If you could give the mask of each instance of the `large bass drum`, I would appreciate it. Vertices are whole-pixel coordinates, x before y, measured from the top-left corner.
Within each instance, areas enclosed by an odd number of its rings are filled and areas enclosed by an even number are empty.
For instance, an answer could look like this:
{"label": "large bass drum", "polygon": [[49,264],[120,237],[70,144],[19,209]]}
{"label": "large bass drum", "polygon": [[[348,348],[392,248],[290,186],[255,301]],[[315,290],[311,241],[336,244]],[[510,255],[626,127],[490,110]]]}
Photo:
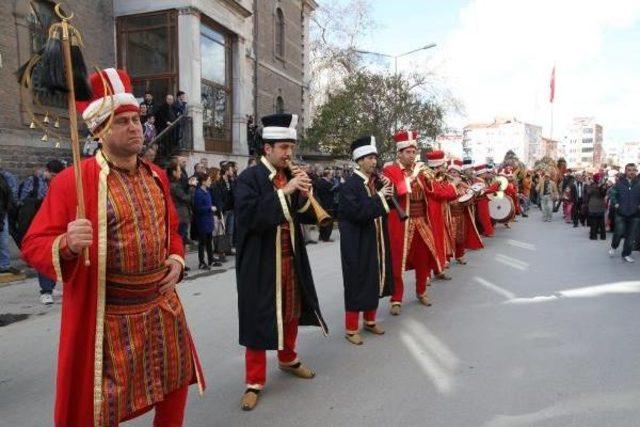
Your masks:
{"label": "large bass drum", "polygon": [[514,213],[515,208],[512,201],[510,197],[503,197],[501,198],[495,198],[489,201],[489,213],[491,218],[498,223],[505,223],[509,221],[512,217]]}

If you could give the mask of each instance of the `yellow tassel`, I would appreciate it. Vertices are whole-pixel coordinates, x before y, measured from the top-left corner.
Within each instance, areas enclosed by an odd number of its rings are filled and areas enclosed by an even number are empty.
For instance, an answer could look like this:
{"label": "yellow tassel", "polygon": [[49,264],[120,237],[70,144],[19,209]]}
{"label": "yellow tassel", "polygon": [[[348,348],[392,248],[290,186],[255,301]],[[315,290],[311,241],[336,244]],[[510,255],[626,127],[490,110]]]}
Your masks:
{"label": "yellow tassel", "polygon": [[46,142],[48,142],[48,134],[45,132],[41,139],[41,141]]}
{"label": "yellow tassel", "polygon": [[32,119],[32,120],[29,126],[30,129],[36,129],[36,127],[37,127],[33,118]]}
{"label": "yellow tassel", "polygon": [[49,124],[50,120],[49,121],[48,111],[45,115],[44,120],[43,118],[43,123],[48,124]]}
{"label": "yellow tassel", "polygon": [[56,117],[56,119],[54,123],[54,128],[60,128],[60,122],[59,117]]}

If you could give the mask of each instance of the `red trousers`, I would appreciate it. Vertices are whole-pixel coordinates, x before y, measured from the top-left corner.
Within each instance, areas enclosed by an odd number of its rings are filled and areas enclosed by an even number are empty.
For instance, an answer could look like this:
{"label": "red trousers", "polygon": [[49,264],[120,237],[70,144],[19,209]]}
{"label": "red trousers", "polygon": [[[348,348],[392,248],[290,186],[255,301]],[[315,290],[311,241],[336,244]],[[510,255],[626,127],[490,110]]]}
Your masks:
{"label": "red trousers", "polygon": [[185,386],[166,395],[163,400],[154,405],[133,413],[126,418],[122,422],[138,417],[155,408],[155,413],[153,423],[153,427],[182,427],[185,413],[188,390],[188,386]]}
{"label": "red trousers", "polygon": [[[416,296],[422,296],[426,294],[427,280],[432,269],[437,265],[431,253],[416,229],[415,235],[412,240],[410,248],[407,255],[407,264],[411,264],[415,270],[416,284]],[[404,290],[404,286],[403,277],[401,269],[394,269],[393,273],[394,279],[394,292],[391,299],[391,303],[401,303],[403,298]]]}
{"label": "red trousers", "polygon": [[[359,331],[359,323],[360,311],[347,311],[345,315],[345,329],[347,333],[355,333]],[[365,324],[371,325],[375,325],[376,321],[376,310],[371,310],[362,312]]]}
{"label": "red trousers", "polygon": [[[245,353],[245,363],[246,375],[245,380],[247,387],[258,389],[262,389],[266,382],[266,350],[249,348],[247,347]],[[298,329],[298,320],[296,319],[283,325],[284,335],[283,350],[278,350],[278,359],[281,364],[286,365],[293,365],[298,362],[297,355],[295,351]]]}

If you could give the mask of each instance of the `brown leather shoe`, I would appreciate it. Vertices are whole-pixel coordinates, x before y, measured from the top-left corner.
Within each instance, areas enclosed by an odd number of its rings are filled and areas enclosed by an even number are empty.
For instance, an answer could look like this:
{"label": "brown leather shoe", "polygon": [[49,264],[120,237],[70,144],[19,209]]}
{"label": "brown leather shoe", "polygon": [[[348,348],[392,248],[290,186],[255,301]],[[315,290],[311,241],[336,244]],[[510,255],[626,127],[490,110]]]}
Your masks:
{"label": "brown leather shoe", "polygon": [[437,279],[442,280],[452,280],[451,276],[449,276],[443,272],[443,273],[440,274],[436,276]]}
{"label": "brown leather shoe", "polygon": [[466,265],[467,263],[467,262],[464,258],[460,258],[456,260],[459,263],[457,264]]}
{"label": "brown leather shoe", "polygon": [[429,299],[426,295],[422,295],[424,296],[419,296],[417,297],[419,302],[423,305],[427,306],[428,307],[432,306],[432,304]]}
{"label": "brown leather shoe", "polygon": [[400,315],[401,311],[401,305],[399,304],[392,304],[390,310],[390,314],[394,316],[396,316]]}
{"label": "brown leather shoe", "polygon": [[245,411],[251,411],[256,407],[258,403],[260,390],[256,389],[249,388],[245,392],[242,398],[241,403],[241,409]]}
{"label": "brown leather shoe", "polygon": [[346,340],[352,344],[357,345],[359,345],[358,346],[363,344],[363,340],[360,334],[358,333],[351,334],[347,333],[345,336]]}
{"label": "brown leather shoe", "polygon": [[279,364],[279,368],[284,371],[289,373],[299,378],[306,379],[311,379],[315,377],[315,372],[306,366],[299,362],[290,366]]}
{"label": "brown leather shoe", "polygon": [[364,327],[364,329],[376,335],[381,335],[385,334],[386,331],[382,328],[376,324],[370,325],[365,324]]}

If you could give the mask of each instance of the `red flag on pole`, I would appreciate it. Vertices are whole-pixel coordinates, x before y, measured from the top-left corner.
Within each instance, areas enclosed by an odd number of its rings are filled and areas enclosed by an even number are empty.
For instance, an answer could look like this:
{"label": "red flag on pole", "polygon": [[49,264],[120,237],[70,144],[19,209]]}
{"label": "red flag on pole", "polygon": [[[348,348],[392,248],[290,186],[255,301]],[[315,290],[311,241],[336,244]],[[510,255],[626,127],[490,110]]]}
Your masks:
{"label": "red flag on pole", "polygon": [[548,102],[552,103],[554,102],[555,92],[555,64],[552,70],[550,84],[550,101]]}

